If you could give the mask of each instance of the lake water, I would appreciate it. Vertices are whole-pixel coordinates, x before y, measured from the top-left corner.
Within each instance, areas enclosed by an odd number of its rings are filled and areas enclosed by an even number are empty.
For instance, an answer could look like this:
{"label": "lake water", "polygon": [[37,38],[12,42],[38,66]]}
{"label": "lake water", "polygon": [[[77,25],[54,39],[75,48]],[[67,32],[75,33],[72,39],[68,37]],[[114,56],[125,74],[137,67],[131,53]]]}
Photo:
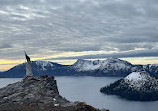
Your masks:
{"label": "lake water", "polygon": [[[85,101],[86,103],[91,105],[97,108],[106,108],[111,110],[109,111],[158,111],[158,101],[151,102],[147,102],[131,101],[120,98],[117,96],[106,95],[99,92],[100,88],[113,82],[119,79],[120,78],[108,77],[67,77],[63,76],[61,77],[55,77],[56,81],[57,79],[57,84],[59,89],[59,93],[64,97],[71,101]],[[19,79],[13,78],[15,79],[6,79],[0,78],[0,87],[3,87],[7,85],[8,84],[16,82],[22,80],[18,78]]]}

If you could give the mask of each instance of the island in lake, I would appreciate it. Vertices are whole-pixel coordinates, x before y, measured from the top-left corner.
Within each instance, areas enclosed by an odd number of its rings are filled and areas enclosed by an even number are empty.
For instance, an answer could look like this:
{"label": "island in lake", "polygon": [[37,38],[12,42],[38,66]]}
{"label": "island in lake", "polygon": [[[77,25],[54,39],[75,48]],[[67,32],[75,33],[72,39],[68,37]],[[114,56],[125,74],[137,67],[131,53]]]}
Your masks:
{"label": "island in lake", "polygon": [[121,79],[113,83],[108,86],[106,86],[100,89],[101,92],[107,94],[117,95],[124,98],[131,100],[142,101],[153,101],[158,100],[158,80],[154,77],[153,77],[149,74],[146,72],[133,72],[127,76],[123,79]]}

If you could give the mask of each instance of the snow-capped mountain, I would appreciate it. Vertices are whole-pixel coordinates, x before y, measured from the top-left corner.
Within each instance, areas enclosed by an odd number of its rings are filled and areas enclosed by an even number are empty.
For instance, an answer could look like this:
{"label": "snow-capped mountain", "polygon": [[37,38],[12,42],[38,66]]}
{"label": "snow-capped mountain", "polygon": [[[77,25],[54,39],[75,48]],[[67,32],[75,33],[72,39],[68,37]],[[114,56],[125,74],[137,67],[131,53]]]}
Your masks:
{"label": "snow-capped mountain", "polygon": [[[79,59],[72,65],[63,65],[48,61],[32,61],[32,67],[34,75],[42,75],[44,74],[58,76],[103,76],[120,77],[124,77],[131,73],[132,72],[141,71],[145,71],[157,77],[158,77],[158,65],[155,64],[151,65],[133,65],[130,63],[126,61],[116,58],[109,58],[105,60],[89,60]],[[0,77],[24,77],[25,73],[25,63],[21,64],[20,64],[6,71],[0,73]]]}
{"label": "snow-capped mountain", "polygon": [[109,58],[105,60],[100,61],[102,60],[88,60],[78,59],[76,63],[73,65],[74,67],[75,68],[79,71],[88,71],[95,70],[99,69],[102,70],[106,68],[109,68],[106,70],[128,70],[132,65],[132,64],[126,61],[121,60],[116,58]]}
{"label": "snow-capped mountain", "polygon": [[[53,71],[61,67],[65,67],[65,65],[62,65],[60,64],[47,61],[33,61],[31,62],[33,73],[35,76],[47,74],[48,75],[56,75],[54,74],[55,72]],[[15,66],[7,71],[1,73],[0,76],[1,77],[16,77],[14,78],[19,77],[24,77],[25,75],[25,69],[26,71],[25,67],[25,63],[21,63],[23,64],[20,64],[16,66]]]}
{"label": "snow-capped mountain", "polygon": [[85,60],[81,59],[77,60],[77,62],[72,66],[77,72],[81,72],[87,74],[91,76],[91,75],[96,76],[120,76],[129,75],[127,74],[131,73],[132,64],[126,61],[121,60],[117,58],[109,58],[105,60]]}
{"label": "snow-capped mountain", "polygon": [[57,66],[53,63],[48,61],[34,61],[39,70],[48,70],[45,68],[49,67],[54,68]]}
{"label": "snow-capped mountain", "polygon": [[127,99],[134,100],[146,101],[151,100],[158,100],[158,79],[157,79],[154,77],[150,76],[150,74],[144,71],[142,72],[133,72],[127,76],[123,79],[121,79],[108,86],[101,88],[101,90],[100,91],[107,94],[113,94],[118,95]]}
{"label": "snow-capped mountain", "polygon": [[78,71],[87,71],[99,69],[101,67],[101,63],[100,60],[95,60],[93,61],[81,59],[78,59],[76,63],[74,63],[73,67]]}

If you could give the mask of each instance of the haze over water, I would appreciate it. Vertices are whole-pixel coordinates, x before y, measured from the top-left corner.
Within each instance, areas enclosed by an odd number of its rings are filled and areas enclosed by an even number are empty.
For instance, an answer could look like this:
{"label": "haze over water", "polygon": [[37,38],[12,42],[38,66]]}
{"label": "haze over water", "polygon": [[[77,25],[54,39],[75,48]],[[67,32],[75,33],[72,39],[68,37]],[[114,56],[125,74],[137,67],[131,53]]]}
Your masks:
{"label": "haze over water", "polygon": [[[111,110],[109,111],[157,111],[158,107],[158,101],[149,102],[131,101],[120,98],[117,96],[106,95],[99,92],[100,88],[113,82],[119,79],[120,78],[108,77],[68,77],[64,76],[62,77],[55,77],[55,78],[57,81],[57,83],[59,90],[60,95],[71,101],[85,101],[86,103],[98,108],[106,108]],[[17,78],[11,79],[13,78],[0,78],[0,88],[1,88],[7,85],[21,80],[22,79]]]}

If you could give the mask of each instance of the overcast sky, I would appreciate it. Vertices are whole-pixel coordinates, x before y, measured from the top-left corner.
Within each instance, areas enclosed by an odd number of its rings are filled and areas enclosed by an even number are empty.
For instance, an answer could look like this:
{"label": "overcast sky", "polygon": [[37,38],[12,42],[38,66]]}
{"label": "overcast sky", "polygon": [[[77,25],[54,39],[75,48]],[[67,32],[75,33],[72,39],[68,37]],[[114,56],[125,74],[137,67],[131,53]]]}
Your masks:
{"label": "overcast sky", "polygon": [[0,70],[4,70],[8,67],[19,63],[24,61],[24,49],[30,55],[33,60],[41,59],[54,61],[57,60],[62,63],[69,63],[79,58],[88,59],[103,59],[109,57],[129,58],[138,57],[144,57],[148,59],[152,57],[158,57],[158,0],[0,0]]}

